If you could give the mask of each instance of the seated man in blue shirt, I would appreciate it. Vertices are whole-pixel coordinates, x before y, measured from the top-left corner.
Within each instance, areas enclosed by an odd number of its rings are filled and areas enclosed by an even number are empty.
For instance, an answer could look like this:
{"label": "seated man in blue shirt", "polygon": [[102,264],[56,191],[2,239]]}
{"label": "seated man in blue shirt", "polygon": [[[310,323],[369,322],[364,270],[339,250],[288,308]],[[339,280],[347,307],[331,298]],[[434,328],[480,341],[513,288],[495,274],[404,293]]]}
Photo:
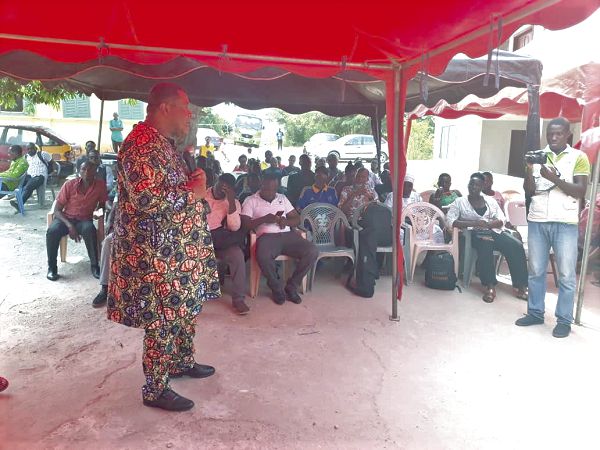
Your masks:
{"label": "seated man in blue shirt", "polygon": [[329,187],[327,183],[329,175],[328,169],[324,166],[320,166],[315,169],[315,181],[313,185],[304,187],[296,206],[296,210],[300,211],[312,203],[328,203],[337,206],[338,202],[338,199],[335,188]]}

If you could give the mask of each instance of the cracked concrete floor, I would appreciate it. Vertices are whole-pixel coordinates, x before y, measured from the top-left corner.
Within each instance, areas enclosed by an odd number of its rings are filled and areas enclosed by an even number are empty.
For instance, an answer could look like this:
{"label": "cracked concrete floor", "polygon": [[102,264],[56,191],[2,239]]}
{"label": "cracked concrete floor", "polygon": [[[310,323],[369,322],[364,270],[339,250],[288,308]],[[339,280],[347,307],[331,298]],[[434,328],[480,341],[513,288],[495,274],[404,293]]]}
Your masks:
{"label": "cracked concrete floor", "polygon": [[[524,330],[512,324],[525,310],[525,303],[513,298],[505,285],[493,305],[481,302],[477,283],[463,293],[427,290],[418,283],[407,288],[400,308],[401,322],[389,322],[391,278],[381,278],[375,299],[365,300],[350,296],[332,274],[319,271],[313,292],[305,296],[303,304],[278,306],[266,298],[264,285],[258,298],[250,302],[251,314],[243,318],[231,313],[229,297],[207,304],[197,323],[197,360],[217,366],[216,376],[202,380],[173,380],[174,389],[196,401],[196,408],[186,413],[170,413],[143,407],[139,396],[142,377],[140,357],[142,332],[108,322],[102,310],[92,310],[90,303],[99,286],[89,273],[83,245],[69,244],[69,262],[58,266],[63,278],[54,284],[45,280],[44,211],[33,210],[24,218],[13,216],[6,202],[0,202],[0,243],[5,268],[0,286],[0,374],[10,379],[9,389],[0,395],[0,449],[75,448],[171,448],[350,449],[391,448],[426,449],[597,448],[596,420],[600,394],[597,388],[600,370],[597,354],[600,341],[600,301],[597,288],[589,284],[583,327],[575,327],[570,338],[560,341],[550,336],[554,322],[549,312],[546,325]],[[549,294],[548,311],[553,311],[555,295]]]}

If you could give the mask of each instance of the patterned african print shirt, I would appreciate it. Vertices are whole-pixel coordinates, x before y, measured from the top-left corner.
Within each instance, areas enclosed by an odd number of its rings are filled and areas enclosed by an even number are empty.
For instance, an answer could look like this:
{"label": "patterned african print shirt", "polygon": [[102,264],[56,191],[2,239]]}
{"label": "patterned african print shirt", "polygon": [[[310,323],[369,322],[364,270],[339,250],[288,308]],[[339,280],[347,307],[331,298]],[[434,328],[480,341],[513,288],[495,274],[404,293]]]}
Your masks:
{"label": "patterned african print shirt", "polygon": [[218,297],[220,293],[216,262],[210,233],[208,229],[204,203],[195,199],[185,185],[187,179],[183,160],[168,140],[143,121],[126,138],[119,152],[117,165],[119,208],[115,221],[109,283],[108,306],[108,319],[128,326],[154,329],[171,323],[177,327],[182,321],[191,319],[199,313],[204,300]]}

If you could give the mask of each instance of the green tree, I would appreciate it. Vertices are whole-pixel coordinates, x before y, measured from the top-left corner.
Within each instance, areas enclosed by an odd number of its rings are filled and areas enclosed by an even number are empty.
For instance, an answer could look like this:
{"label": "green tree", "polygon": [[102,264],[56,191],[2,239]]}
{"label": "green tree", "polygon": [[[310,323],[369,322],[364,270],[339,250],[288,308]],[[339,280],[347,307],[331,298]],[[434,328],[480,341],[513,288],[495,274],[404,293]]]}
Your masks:
{"label": "green tree", "polygon": [[286,131],[285,138],[286,145],[297,146],[303,145],[312,135],[322,132],[334,133],[341,136],[349,134],[371,134],[371,125],[369,117],[361,115],[354,115],[342,117],[332,117],[319,112],[313,112],[297,115],[292,115],[280,110],[275,110],[270,117],[284,127]]}
{"label": "green tree", "polygon": [[432,117],[428,116],[427,117],[413,121],[411,128],[407,152],[407,159],[412,160],[427,160],[432,158],[433,154],[434,124]]}
{"label": "green tree", "polygon": [[212,108],[208,107],[199,108],[197,115],[197,127],[212,128],[216,131],[221,135],[229,135],[232,129],[231,124],[226,120],[224,118],[213,112]]}
{"label": "green tree", "polygon": [[10,78],[0,78],[0,106],[6,109],[10,109],[15,108],[22,100],[24,105],[24,111],[29,114],[35,114],[35,104],[45,104],[59,110],[62,99],[75,98],[79,93],[75,91],[59,87],[48,89],[43,86],[41,82],[37,81],[32,81],[25,84],[21,84]]}

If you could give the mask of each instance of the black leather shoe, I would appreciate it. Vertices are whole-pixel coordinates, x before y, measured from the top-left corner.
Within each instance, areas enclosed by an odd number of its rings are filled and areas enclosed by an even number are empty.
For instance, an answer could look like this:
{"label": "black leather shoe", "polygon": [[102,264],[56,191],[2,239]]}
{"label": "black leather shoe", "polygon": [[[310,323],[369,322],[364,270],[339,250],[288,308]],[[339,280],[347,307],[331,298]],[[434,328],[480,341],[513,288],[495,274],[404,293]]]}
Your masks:
{"label": "black leather shoe", "polygon": [[525,326],[540,325],[544,323],[544,320],[528,314],[523,317],[519,319],[516,320],[515,325],[520,326]]}
{"label": "black leather shoe", "polygon": [[103,306],[106,303],[107,299],[107,291],[104,286],[103,287],[99,293],[97,294],[92,303],[93,307],[96,308]]}
{"label": "black leather shoe", "polygon": [[98,266],[91,266],[91,272],[94,278],[99,279],[100,277],[100,270]]}
{"label": "black leather shoe", "polygon": [[274,302],[279,305],[283,305],[284,304],[286,299],[286,295],[285,292],[281,291],[272,291],[272,297]]}
{"label": "black leather shoe", "polygon": [[557,338],[563,338],[568,337],[571,331],[571,326],[567,324],[560,323],[555,326],[553,330],[552,335]]}
{"label": "black leather shoe", "polygon": [[300,296],[297,292],[296,289],[289,286],[286,286],[285,291],[286,296],[287,300],[288,300],[296,304],[300,304],[302,302],[302,298]]}
{"label": "black leather shoe", "polygon": [[57,270],[53,269],[48,269],[47,275],[47,279],[51,281],[56,281],[59,279],[59,275],[57,274]]}
{"label": "black leather shoe", "polygon": [[193,408],[194,402],[191,400],[181,396],[172,390],[170,389],[165,389],[157,400],[143,400],[143,404],[146,406],[160,408],[169,411],[185,411]]}
{"label": "black leather shoe", "polygon": [[169,377],[172,378],[178,378],[186,376],[193,378],[205,378],[210,376],[215,373],[215,368],[211,366],[195,363],[193,367],[176,374],[170,374]]}

